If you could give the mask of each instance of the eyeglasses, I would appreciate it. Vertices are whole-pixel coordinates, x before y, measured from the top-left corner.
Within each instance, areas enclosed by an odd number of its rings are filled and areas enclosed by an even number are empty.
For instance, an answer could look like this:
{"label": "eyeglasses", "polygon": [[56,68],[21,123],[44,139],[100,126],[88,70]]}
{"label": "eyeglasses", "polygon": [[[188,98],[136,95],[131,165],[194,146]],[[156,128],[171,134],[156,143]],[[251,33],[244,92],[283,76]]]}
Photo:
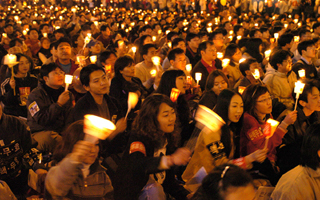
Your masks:
{"label": "eyeglasses", "polygon": [[267,103],[268,101],[272,101],[272,97],[271,96],[267,98],[262,100],[256,102],[263,103]]}

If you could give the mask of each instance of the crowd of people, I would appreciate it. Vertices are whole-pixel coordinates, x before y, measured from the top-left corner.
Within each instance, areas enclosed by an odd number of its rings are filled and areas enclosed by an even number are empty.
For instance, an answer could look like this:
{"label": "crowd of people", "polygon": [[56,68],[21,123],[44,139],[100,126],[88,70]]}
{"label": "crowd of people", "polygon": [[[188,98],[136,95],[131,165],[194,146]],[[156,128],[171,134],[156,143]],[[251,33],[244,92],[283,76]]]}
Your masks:
{"label": "crowd of people", "polygon": [[[1,85],[0,103],[0,199],[24,199],[34,195],[46,199],[114,199],[118,200],[135,199],[191,199],[198,200],[221,199],[254,199],[259,186],[275,187],[269,199],[320,199],[320,124],[319,120],[320,102],[320,17],[288,11],[271,16],[268,12],[240,12],[227,6],[212,10],[178,12],[169,10],[146,10],[98,7],[88,8],[84,6],[65,7],[28,5],[24,2],[20,5],[0,7],[1,53],[0,81]],[[116,126],[106,140],[90,142],[86,139],[84,115],[95,115],[110,121]],[[205,107],[219,116],[222,124],[217,130],[210,129],[207,124],[196,120],[196,113]],[[136,107],[128,105],[128,98],[133,92],[138,97]],[[207,175],[195,184],[196,177],[204,170]],[[68,74],[74,78],[70,85],[65,80]],[[207,118],[203,121],[212,122],[214,118]]]}

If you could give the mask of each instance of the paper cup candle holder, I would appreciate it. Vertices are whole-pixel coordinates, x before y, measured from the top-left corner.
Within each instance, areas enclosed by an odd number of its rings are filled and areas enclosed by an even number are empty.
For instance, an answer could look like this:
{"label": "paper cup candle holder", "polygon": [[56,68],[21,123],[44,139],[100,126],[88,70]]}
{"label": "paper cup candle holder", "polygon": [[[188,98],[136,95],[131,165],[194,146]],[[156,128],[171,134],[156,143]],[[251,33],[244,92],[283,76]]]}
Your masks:
{"label": "paper cup candle holder", "polygon": [[[14,71],[13,66],[19,63],[18,61],[17,63],[17,59],[16,55],[12,54],[7,54],[4,58],[4,62],[3,62],[4,64],[9,66],[10,69],[11,67],[11,79],[14,79]],[[14,89],[14,95],[16,95],[16,91],[14,87],[13,91]]]}
{"label": "paper cup candle holder", "polygon": [[296,100],[294,110],[296,110],[298,101],[300,94],[302,94],[305,84],[300,81],[299,81],[295,82],[294,94],[295,92],[296,94]]}
{"label": "paper cup candle holder", "polygon": [[65,75],[65,82],[66,86],[65,87],[65,91],[69,90],[68,89],[68,86],[72,83],[73,77],[73,75]]}
{"label": "paper cup candle holder", "polygon": [[93,115],[85,115],[84,118],[84,131],[85,135],[84,140],[87,141],[92,142],[94,145],[99,139],[101,140],[105,140],[116,128],[116,126],[110,121],[106,119]]}
{"label": "paper cup candle holder", "polygon": [[135,108],[135,107],[138,102],[139,98],[137,93],[133,92],[129,92],[128,97],[128,109],[125,117],[126,119],[129,113],[130,113],[131,109]]}
{"label": "paper cup candle holder", "polygon": [[180,90],[176,88],[172,88],[170,95],[170,98],[172,102],[176,102],[176,100],[177,100],[180,93]]}
{"label": "paper cup candle holder", "polygon": [[202,77],[202,73],[198,72],[196,73],[195,74],[195,78],[197,82],[197,85],[199,85],[199,81],[200,81]]}
{"label": "paper cup candle holder", "polygon": [[269,138],[272,137],[276,129],[279,124],[279,122],[275,120],[271,119],[268,119],[266,122],[265,127],[263,131],[264,134],[266,138],[265,145],[264,149],[265,148],[267,148],[268,144]]}

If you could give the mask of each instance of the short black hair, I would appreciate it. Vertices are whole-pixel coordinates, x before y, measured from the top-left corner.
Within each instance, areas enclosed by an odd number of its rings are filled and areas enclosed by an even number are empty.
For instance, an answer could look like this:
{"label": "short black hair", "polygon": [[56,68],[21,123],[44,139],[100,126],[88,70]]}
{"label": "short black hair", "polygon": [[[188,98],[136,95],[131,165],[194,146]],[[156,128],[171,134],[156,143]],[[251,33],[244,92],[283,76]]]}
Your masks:
{"label": "short black hair", "polygon": [[310,125],[305,134],[303,138],[303,140],[301,150],[301,154],[300,159],[301,159],[300,163],[302,166],[309,167],[314,170],[316,170],[319,168],[320,160],[318,153],[320,149],[320,133],[319,135],[320,129],[320,122],[315,122],[314,124]]}
{"label": "short black hair", "polygon": [[140,29],[140,33],[143,32],[144,32],[148,29],[151,29],[152,31],[152,27],[149,25],[145,25],[141,28]]}
{"label": "short black hair", "polygon": [[134,61],[132,57],[128,55],[124,55],[126,56],[119,57],[116,61],[114,65],[115,75],[115,76],[120,77],[122,77],[122,74],[119,72],[121,71],[126,67],[130,66],[135,63],[134,62]]}
{"label": "short black hair", "polygon": [[23,44],[22,40],[18,38],[16,38],[12,39],[9,43],[9,47],[11,48],[15,46],[17,41],[18,42],[20,42],[18,43]]}
{"label": "short black hair", "polygon": [[109,25],[104,24],[104,26],[103,24],[100,28],[100,31],[106,31],[107,27],[108,28],[110,29]]}
{"label": "short black hair", "polygon": [[253,63],[257,62],[257,60],[253,58],[249,58],[239,64],[239,68],[243,76],[246,77],[246,73],[244,73],[248,70],[250,70],[250,65]]}
{"label": "short black hair", "polygon": [[184,39],[177,37],[179,38],[175,38],[172,42],[172,48],[173,48],[179,45],[179,42],[183,42],[181,41],[185,42]]}
{"label": "short black hair", "polygon": [[310,31],[306,29],[302,29],[299,31],[299,35],[301,39],[302,35],[304,35],[309,32],[310,34]]}
{"label": "short black hair", "polygon": [[201,43],[200,43],[198,48],[198,52],[201,56],[201,51],[205,51],[207,49],[208,45],[213,45],[215,44],[211,41],[205,41]]}
{"label": "short black hair", "polygon": [[105,74],[105,72],[104,68],[100,67],[95,64],[91,64],[87,66],[82,68],[82,70],[80,72],[80,80],[82,84],[82,85],[87,86],[89,86],[90,80],[90,74],[96,71],[99,71],[100,70],[104,72]]}
{"label": "short black hair", "polygon": [[278,40],[278,45],[281,47],[285,46],[290,43],[291,43],[294,38],[294,35],[290,33],[286,33],[282,35],[281,35],[279,39]]}
{"label": "short black hair", "polygon": [[257,29],[253,28],[249,33],[250,38],[253,38],[256,33],[257,32],[261,32],[260,29]]}
{"label": "short black hair", "polygon": [[193,39],[197,37],[199,38],[198,34],[192,33],[188,33],[186,37],[186,42],[189,42]]}
{"label": "short black hair", "polygon": [[142,58],[144,56],[142,55],[147,55],[150,48],[155,48],[156,50],[156,46],[153,44],[146,44],[142,46],[141,53]]}
{"label": "short black hair", "polygon": [[[310,79],[309,81],[308,78],[305,82],[304,80],[305,86],[302,93],[299,95],[299,99],[297,100],[301,100],[308,103],[308,94],[312,93],[312,89],[315,87],[319,89],[319,82],[318,80],[314,80]],[[297,105],[301,108],[304,108],[299,104]],[[296,96],[297,95],[293,95],[294,99]]]}
{"label": "short black hair", "polygon": [[236,35],[238,31],[242,28],[244,27],[238,24],[236,24],[233,28],[234,35],[235,33]]}
{"label": "short black hair", "polygon": [[39,30],[41,30],[46,26],[50,27],[49,26],[49,24],[41,24],[39,28]]}
{"label": "short black hair", "polygon": [[56,50],[58,46],[62,43],[68,43],[71,47],[72,45],[72,44],[69,38],[65,37],[61,37],[56,43]]}
{"label": "short black hair", "polygon": [[28,35],[30,35],[31,31],[36,31],[38,34],[38,30],[35,28],[30,28],[28,32]]}
{"label": "short black hair", "polygon": [[176,56],[176,55],[183,54],[184,54],[184,50],[183,50],[179,48],[174,48],[176,49],[172,49],[168,54],[168,59],[170,63],[171,60],[175,60]]}
{"label": "short black hair", "polygon": [[168,41],[171,41],[172,37],[177,36],[178,36],[178,33],[173,31],[172,31],[170,32],[169,32],[167,36],[166,36]]}
{"label": "short black hair", "polygon": [[57,69],[58,68],[62,70],[63,71],[64,71],[61,66],[53,62],[51,63],[42,65],[41,69],[40,70],[40,82],[44,83],[44,79],[43,78],[44,76],[48,76],[49,73]]}
{"label": "short black hair", "polygon": [[108,59],[110,58],[111,54],[112,54],[116,56],[115,52],[114,52],[110,50],[108,50],[101,52],[99,55],[99,59],[97,60],[101,63],[104,62]]}
{"label": "short black hair", "polygon": [[302,54],[302,50],[305,50],[306,52],[307,47],[310,47],[315,45],[314,41],[312,40],[305,40],[307,41],[303,41],[298,44],[298,51],[301,56]]}
{"label": "short black hair", "polygon": [[290,58],[290,53],[288,51],[284,50],[279,50],[277,51],[271,56],[270,61],[270,65],[276,70],[278,70],[278,68],[277,64],[282,64],[282,62],[288,58],[289,56]]}

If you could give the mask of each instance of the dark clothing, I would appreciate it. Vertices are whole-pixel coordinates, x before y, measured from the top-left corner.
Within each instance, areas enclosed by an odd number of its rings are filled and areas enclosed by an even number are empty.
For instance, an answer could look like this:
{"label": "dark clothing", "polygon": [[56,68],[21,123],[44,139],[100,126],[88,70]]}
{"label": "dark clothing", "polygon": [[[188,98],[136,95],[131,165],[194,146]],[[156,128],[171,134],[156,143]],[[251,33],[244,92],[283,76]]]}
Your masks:
{"label": "dark clothing", "polygon": [[62,87],[57,90],[50,88],[44,84],[40,83],[37,88],[34,89],[30,94],[27,102],[28,114],[28,118],[27,122],[30,127],[32,133],[42,131],[54,131],[60,133],[64,128],[66,124],[66,120],[68,117],[73,106],[73,96],[70,92],[70,99],[65,105],[61,106],[58,105],[57,100],[60,94],[64,92],[64,88]]}
{"label": "dark clothing", "polygon": [[202,95],[202,96],[199,102],[200,105],[203,105],[211,109],[213,109],[217,102],[217,95],[211,90],[206,92]]}
{"label": "dark clothing", "polygon": [[191,65],[192,63],[192,66],[195,66],[201,59],[200,55],[196,52],[193,52],[188,45],[186,51],[186,56],[189,58],[190,62]]}
{"label": "dark clothing", "polygon": [[[70,68],[69,72],[65,71],[66,74],[71,74],[72,76],[74,72],[79,66],[76,64],[75,63],[73,60],[70,60],[71,64],[71,68]],[[57,59],[55,63],[59,65],[60,67],[61,65],[59,61],[59,59]]]}
{"label": "dark clothing", "polygon": [[28,168],[33,165],[34,161],[30,159],[31,155],[29,154],[32,146],[31,135],[30,131],[26,124],[16,117],[4,114],[3,113],[0,122],[0,180],[4,180],[9,186],[15,195],[24,195],[28,186]]}
{"label": "dark clothing", "polygon": [[238,82],[234,85],[234,89],[237,91],[240,91],[238,90],[239,86],[246,87],[250,85],[251,85],[251,84],[250,80],[245,77],[244,77],[238,80]]}
{"label": "dark clothing", "polygon": [[298,115],[297,119],[294,124],[288,126],[287,130],[289,131],[285,134],[285,135],[282,140],[282,143],[277,151],[278,163],[277,163],[280,168],[281,175],[292,169],[298,165],[300,160],[301,149],[303,138],[306,132],[306,129],[312,124],[320,120],[320,117],[319,112],[315,112],[311,115],[308,117],[306,117],[303,111],[298,106],[297,111],[298,111]]}
{"label": "dark clothing", "polygon": [[106,40],[102,35],[101,33],[96,39],[97,40],[101,42],[103,43],[101,44],[103,44],[105,48],[110,44],[111,38],[112,37],[108,37]]}
{"label": "dark clothing", "polygon": [[52,55],[50,51],[50,49],[44,49],[42,46],[39,51],[37,53],[37,57],[39,62],[37,64],[38,66],[42,66],[43,63],[42,62],[39,56],[39,53],[42,53],[47,59],[51,57]]}
{"label": "dark clothing", "polygon": [[[195,73],[199,72],[202,73],[202,77],[200,81],[199,82],[200,87],[203,92],[205,89],[206,82],[209,75],[209,73],[207,69],[200,60],[193,68],[191,72],[191,74],[194,80],[196,80],[195,77]],[[220,69],[222,69],[222,63],[220,59],[215,59],[215,68]],[[190,61],[191,63],[191,60]]]}
{"label": "dark clothing", "polygon": [[306,70],[305,71],[305,74],[306,78],[311,79],[318,79],[317,71],[314,65],[312,63],[311,65],[307,64],[304,60],[301,59],[299,60],[292,66],[292,70],[296,73],[298,80],[300,77],[298,71],[302,69]]}
{"label": "dark clothing", "polygon": [[14,77],[16,86],[15,89],[16,95],[14,95],[14,90],[11,88],[10,83],[11,77],[6,79],[5,80],[1,85],[1,92],[2,100],[5,106],[4,109],[4,113],[11,115],[17,116],[21,116],[27,118],[27,109],[26,105],[28,97],[30,93],[33,89],[37,87],[38,83],[38,79],[33,75],[28,75],[24,78],[20,78]]}
{"label": "dark clothing", "polygon": [[[148,138],[140,136],[134,133],[132,133],[127,147],[124,153],[123,157],[122,162],[119,166],[117,171],[115,180],[113,184],[115,191],[115,196],[114,196],[116,200],[129,200],[138,199],[140,193],[143,188],[147,183],[151,174],[152,175],[162,171],[158,169],[161,160],[161,156],[157,157],[154,157],[155,150]],[[187,199],[186,196],[190,193],[179,184],[178,184],[174,177],[174,173],[173,169],[165,170],[165,179],[162,185],[165,192],[168,193],[178,200]],[[130,145],[134,143],[140,145],[141,149],[133,152],[129,152],[132,148]],[[167,153],[165,154],[170,154],[169,148],[167,148]]]}

